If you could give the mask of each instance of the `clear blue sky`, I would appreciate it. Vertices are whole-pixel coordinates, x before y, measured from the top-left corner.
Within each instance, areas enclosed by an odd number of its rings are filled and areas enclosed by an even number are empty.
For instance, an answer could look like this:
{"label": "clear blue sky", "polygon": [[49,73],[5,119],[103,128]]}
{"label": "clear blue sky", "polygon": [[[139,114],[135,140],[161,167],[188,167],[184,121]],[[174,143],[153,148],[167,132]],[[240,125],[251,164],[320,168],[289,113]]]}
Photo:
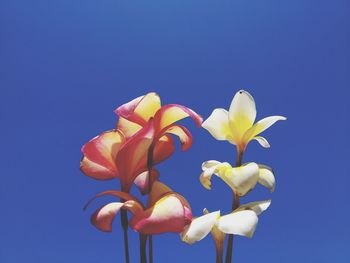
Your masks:
{"label": "clear blue sky", "polygon": [[[119,186],[117,181],[97,182],[82,175],[79,170],[80,148],[84,142],[103,131],[112,128],[116,120],[113,111],[117,106],[150,91],[158,92],[165,103],[178,103],[189,106],[207,118],[215,107],[228,107],[235,92],[243,87],[255,97],[259,118],[277,114],[288,116],[288,121],[278,123],[263,134],[273,146],[267,151],[254,142],[250,144],[244,160],[267,164],[275,168],[277,183],[276,191],[271,195],[261,186],[244,198],[243,202],[273,198],[271,207],[261,218],[253,240],[238,238],[235,243],[234,262],[345,262],[350,260],[349,162],[350,150],[349,86],[350,82],[350,2],[346,0],[325,1],[321,0],[228,0],[218,1],[196,0],[151,1],[89,0],[32,1],[2,0],[0,4],[0,112],[1,120],[0,247],[0,259],[2,263],[122,262],[122,243],[118,221],[115,225],[115,233],[100,233],[89,224],[89,217],[93,209],[83,213],[83,204],[97,192]],[[195,214],[200,215],[202,208],[228,210],[231,202],[230,190],[219,180],[215,180],[213,191],[206,191],[198,182],[201,161],[212,159],[234,162],[235,149],[227,143],[215,141],[205,129],[198,129],[189,121],[183,121],[194,134],[194,146],[186,153],[179,152],[159,167],[163,180],[185,196],[191,202]],[[192,246],[180,242],[178,234],[168,234],[154,238],[155,262],[214,262],[213,241],[209,238]],[[136,262],[138,251],[134,246],[131,258]]]}

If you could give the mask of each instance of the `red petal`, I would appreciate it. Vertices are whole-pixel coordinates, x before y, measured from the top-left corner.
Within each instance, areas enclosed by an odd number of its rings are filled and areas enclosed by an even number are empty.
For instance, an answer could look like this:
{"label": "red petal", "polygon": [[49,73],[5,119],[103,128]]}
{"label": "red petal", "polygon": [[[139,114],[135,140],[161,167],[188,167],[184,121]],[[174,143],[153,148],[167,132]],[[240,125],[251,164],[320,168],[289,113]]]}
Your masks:
{"label": "red petal", "polygon": [[113,130],[105,132],[91,140],[82,147],[82,152],[84,156],[81,162],[81,170],[87,175],[94,178],[99,180],[110,179],[114,178],[118,176],[118,169],[116,165],[115,160],[117,154],[120,148],[124,141],[122,134],[119,131]]}
{"label": "red petal", "polygon": [[148,152],[154,138],[154,131],[153,122],[151,119],[144,128],[143,128],[129,139],[126,142],[122,147],[119,152],[116,159],[117,160],[121,183],[123,191],[128,192],[132,184],[137,176],[143,172],[147,170],[147,162]]}
{"label": "red petal", "polygon": [[149,119],[154,116],[154,115],[159,109],[161,104],[159,96],[155,93],[152,92],[145,95],[137,98],[121,106],[115,110],[115,113],[124,118],[130,121],[138,124],[144,126]]}
{"label": "red petal", "polygon": [[153,206],[142,212],[135,215],[130,221],[130,225],[134,230],[139,232],[143,234],[158,234],[166,232],[172,232],[179,233],[183,231],[185,227],[192,219],[192,214],[189,208],[184,206],[182,200],[178,196],[180,195],[173,193],[171,193],[164,196],[159,200]]}
{"label": "red petal", "polygon": [[173,134],[179,137],[180,140],[182,145],[182,150],[185,151],[189,149],[192,145],[193,141],[191,133],[183,126],[181,125],[172,125],[164,132]]}
{"label": "red petal", "polygon": [[203,120],[201,116],[196,113],[192,110],[184,106],[176,104],[167,104],[169,105],[162,106],[155,116],[155,122],[157,125],[157,130],[162,131],[172,124],[182,119],[187,117],[191,117],[195,122],[198,127],[200,127],[202,123]]}
{"label": "red petal", "polygon": [[[149,193],[149,183],[148,185],[149,179],[149,175],[148,171],[146,171],[137,176],[134,182],[137,187],[139,188],[140,192],[144,195]],[[151,184],[153,184],[159,177],[159,173],[156,169],[152,169],[151,176]]]}
{"label": "red petal", "polygon": [[157,164],[165,160],[171,156],[174,153],[175,149],[174,145],[174,141],[172,137],[168,135],[163,135],[156,143],[153,152],[153,164]]}

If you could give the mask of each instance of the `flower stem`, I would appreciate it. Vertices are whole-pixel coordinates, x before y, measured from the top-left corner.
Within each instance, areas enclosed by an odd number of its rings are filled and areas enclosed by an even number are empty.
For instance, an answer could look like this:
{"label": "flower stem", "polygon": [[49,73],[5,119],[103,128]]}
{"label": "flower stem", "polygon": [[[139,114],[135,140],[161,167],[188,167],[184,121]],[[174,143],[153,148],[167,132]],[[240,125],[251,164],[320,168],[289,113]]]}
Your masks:
{"label": "flower stem", "polygon": [[[232,234],[230,234],[228,240],[227,248],[226,253],[225,263],[231,263],[232,259],[233,241],[234,235]],[[232,211],[238,208],[239,204],[239,195],[234,192],[233,195]],[[242,151],[238,149],[237,152],[236,167],[242,166],[241,165],[242,163],[243,151]]]}
{"label": "flower stem", "polygon": [[221,247],[216,247],[216,263],[223,263],[223,244],[221,244]]}
{"label": "flower stem", "polygon": [[[128,237],[128,222],[127,211],[123,209],[121,211],[121,224],[123,229],[124,235],[124,240],[125,258],[125,262],[128,263],[130,262],[129,252]],[[122,199],[121,201],[123,201]]]}
{"label": "flower stem", "polygon": [[140,250],[140,262],[143,263],[147,263],[146,248],[146,246],[147,236],[143,235],[144,234],[139,234]]}
{"label": "flower stem", "polygon": [[[153,162],[153,158],[154,144],[152,143],[148,151],[147,167],[148,169],[148,193],[150,193],[152,188],[151,176],[152,172]],[[149,241],[149,251],[148,249],[149,257],[149,263],[153,263],[153,240],[152,235],[148,235]]]}

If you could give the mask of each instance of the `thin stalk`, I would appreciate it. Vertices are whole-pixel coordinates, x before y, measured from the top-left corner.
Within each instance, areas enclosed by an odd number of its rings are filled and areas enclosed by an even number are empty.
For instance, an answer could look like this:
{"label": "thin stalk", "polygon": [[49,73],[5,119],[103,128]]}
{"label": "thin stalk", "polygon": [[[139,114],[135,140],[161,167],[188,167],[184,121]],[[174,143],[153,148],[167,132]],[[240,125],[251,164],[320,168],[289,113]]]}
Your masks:
{"label": "thin stalk", "polygon": [[[233,241],[234,235],[232,234],[230,234],[228,240],[227,248],[226,250],[226,254],[225,263],[231,263],[232,259]],[[239,206],[239,195],[234,192],[233,195],[232,211],[238,208]],[[237,152],[236,167],[242,166],[241,165],[242,163],[243,151],[239,150],[237,150]]]}
{"label": "thin stalk", "polygon": [[139,234],[140,250],[140,262],[143,263],[147,263],[146,246],[147,236],[143,235],[144,234]]}
{"label": "thin stalk", "polygon": [[[151,176],[153,164],[153,158],[154,144],[152,143],[148,151],[148,158],[147,162],[148,174],[148,192],[150,193],[152,187],[151,182]],[[152,235],[148,235],[149,242],[148,246],[149,250],[148,249],[149,257],[149,263],[153,263],[153,240]]]}
{"label": "thin stalk", "polygon": [[[127,211],[123,209],[121,211],[121,224],[123,229],[124,235],[124,240],[125,258],[125,262],[128,263],[130,262],[129,252],[128,237],[128,222]],[[122,202],[125,200],[121,200]]]}

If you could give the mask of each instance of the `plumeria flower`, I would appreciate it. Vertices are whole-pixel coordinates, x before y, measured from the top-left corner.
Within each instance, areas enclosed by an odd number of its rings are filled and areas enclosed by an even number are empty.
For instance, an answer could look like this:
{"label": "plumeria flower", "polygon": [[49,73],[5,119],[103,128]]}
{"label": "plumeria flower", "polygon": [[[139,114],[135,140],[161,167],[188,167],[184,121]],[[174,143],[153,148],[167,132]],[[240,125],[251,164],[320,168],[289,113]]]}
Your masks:
{"label": "plumeria flower", "polygon": [[205,208],[204,211],[204,215],[193,219],[190,225],[189,224],[181,234],[181,240],[189,244],[192,244],[203,239],[205,237],[211,232],[213,238],[215,242],[217,249],[222,252],[223,245],[225,237],[225,234],[233,234],[251,238],[255,232],[258,221],[258,216],[270,206],[272,200],[266,200],[264,201],[252,202],[241,206],[227,215],[221,216],[219,211],[209,213]]}
{"label": "plumeria flower", "polygon": [[286,118],[282,116],[272,116],[263,119],[254,124],[256,117],[256,106],[253,98],[247,91],[241,90],[235,94],[230,106],[229,111],[221,108],[215,109],[209,117],[203,122],[202,127],[208,130],[215,139],[220,140],[226,140],[237,146],[237,147],[240,152],[244,152],[248,143],[252,140],[257,140],[261,146],[267,148],[271,146],[264,137],[258,135],[279,120],[286,120]]}
{"label": "plumeria flower", "polygon": [[239,167],[232,167],[229,163],[225,162],[222,163],[214,160],[210,160],[202,164],[202,168],[203,172],[200,176],[200,181],[205,188],[209,190],[211,189],[211,180],[213,175],[215,175],[222,179],[238,196],[243,196],[253,189],[257,183],[259,183],[267,188],[272,192],[274,191],[275,187],[275,179],[274,174],[271,168],[267,166],[263,165],[259,165],[253,162],[245,164]]}
{"label": "plumeria flower", "polygon": [[107,195],[118,197],[126,202],[112,202],[102,206],[91,216],[91,223],[98,229],[105,232],[112,232],[112,224],[115,217],[120,210],[124,209],[131,212],[132,216],[130,219],[129,224],[132,229],[142,234],[158,234],[168,232],[180,233],[192,221],[192,214],[190,206],[183,196],[174,192],[161,182],[157,181],[152,186],[147,206],[145,207],[136,197],[124,192],[111,190],[103,192],[95,196],[85,207],[85,208],[90,205],[92,201],[99,197]]}
{"label": "plumeria flower", "polygon": [[178,136],[182,144],[182,150],[186,151],[191,147],[193,139],[190,132],[182,125],[174,124],[178,121],[187,117],[191,117],[200,128],[202,121],[202,117],[190,109],[184,106],[176,104],[170,104],[162,106],[159,95],[153,92],[137,98],[121,106],[114,111],[119,117],[117,128],[122,131],[125,136],[128,137],[132,136],[153,120],[153,125],[155,130],[155,134],[153,144],[156,144],[160,141],[167,145],[168,148],[163,158],[166,158],[173,153],[174,149],[173,142],[168,134],[172,134]]}
{"label": "plumeria flower", "polygon": [[[105,180],[119,178],[121,182],[122,190],[123,191],[128,193],[135,179],[140,175],[147,170],[147,156],[149,148],[153,141],[155,130],[151,122],[131,137],[127,139],[121,131],[117,130],[113,130],[105,132],[86,143],[82,148],[83,157],[80,166],[82,172],[88,176],[98,180]],[[167,154],[168,147],[161,142],[154,147],[154,163],[158,163],[164,160],[164,154]],[[155,170],[152,174],[153,181],[157,176],[158,174]]]}

